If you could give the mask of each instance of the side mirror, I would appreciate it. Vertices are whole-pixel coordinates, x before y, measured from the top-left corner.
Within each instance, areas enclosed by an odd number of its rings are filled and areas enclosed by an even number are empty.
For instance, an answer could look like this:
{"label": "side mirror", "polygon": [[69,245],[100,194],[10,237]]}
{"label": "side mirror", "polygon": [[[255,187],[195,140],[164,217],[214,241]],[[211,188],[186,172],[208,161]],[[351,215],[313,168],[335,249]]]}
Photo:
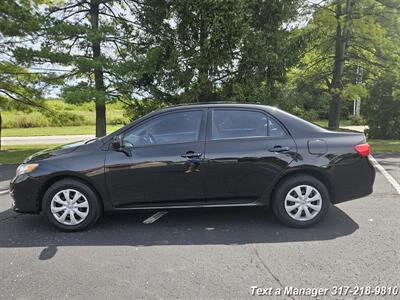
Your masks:
{"label": "side mirror", "polygon": [[123,144],[123,139],[121,135],[118,135],[114,137],[111,143],[111,147],[116,150],[118,150],[122,148]]}
{"label": "side mirror", "polygon": [[129,143],[131,142],[124,141],[122,147],[122,148],[126,149],[130,151],[132,151],[134,147],[133,144]]}
{"label": "side mirror", "polygon": [[114,137],[111,143],[111,146],[114,150],[125,153],[127,156],[131,157],[132,155],[133,146],[131,143],[123,141],[123,137],[120,135]]}

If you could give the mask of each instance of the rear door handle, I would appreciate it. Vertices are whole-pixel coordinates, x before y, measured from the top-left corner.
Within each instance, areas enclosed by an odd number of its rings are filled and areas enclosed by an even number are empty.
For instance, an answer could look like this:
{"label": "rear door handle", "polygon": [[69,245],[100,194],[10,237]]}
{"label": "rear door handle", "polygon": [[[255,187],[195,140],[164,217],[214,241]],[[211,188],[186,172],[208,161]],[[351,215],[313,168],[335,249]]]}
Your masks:
{"label": "rear door handle", "polygon": [[196,153],[193,151],[189,151],[184,154],[180,156],[183,158],[200,158],[202,155],[202,153]]}
{"label": "rear door handle", "polygon": [[290,148],[288,147],[284,147],[277,145],[278,146],[274,146],[274,147],[269,149],[270,152],[285,152],[290,150]]}

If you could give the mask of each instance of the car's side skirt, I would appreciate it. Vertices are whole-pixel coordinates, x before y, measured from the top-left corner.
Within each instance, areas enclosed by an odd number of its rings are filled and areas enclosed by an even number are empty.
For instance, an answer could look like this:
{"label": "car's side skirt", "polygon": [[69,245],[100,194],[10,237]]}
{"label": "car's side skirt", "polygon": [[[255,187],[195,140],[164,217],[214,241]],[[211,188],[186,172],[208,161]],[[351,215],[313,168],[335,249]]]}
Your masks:
{"label": "car's side skirt", "polygon": [[267,204],[260,202],[255,201],[257,202],[246,203],[222,204],[191,204],[181,205],[149,206],[138,206],[118,208],[115,208],[110,212],[115,211],[133,211],[138,210],[136,211],[145,210],[150,210],[171,209],[177,209],[198,208],[204,208],[231,207],[245,207],[264,206]]}

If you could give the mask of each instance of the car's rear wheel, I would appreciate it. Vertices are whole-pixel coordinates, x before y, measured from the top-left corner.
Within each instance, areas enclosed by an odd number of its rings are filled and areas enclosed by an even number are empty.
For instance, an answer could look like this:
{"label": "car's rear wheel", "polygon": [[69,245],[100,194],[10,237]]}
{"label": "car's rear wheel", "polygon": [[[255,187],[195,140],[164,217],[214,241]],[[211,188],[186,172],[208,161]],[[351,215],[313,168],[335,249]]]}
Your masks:
{"label": "car's rear wheel", "polygon": [[101,214],[101,206],[98,198],[95,192],[86,184],[80,181],[72,179],[64,179],[53,184],[45,193],[43,201],[43,210],[50,222],[63,231],[79,231],[87,228],[95,223]]}
{"label": "car's rear wheel", "polygon": [[327,212],[330,205],[330,200],[329,193],[325,185],[321,181],[311,176],[301,174],[289,177],[280,184],[274,194],[273,204],[272,205],[274,213],[279,220],[288,226],[301,228],[311,226],[315,224],[321,220]]}

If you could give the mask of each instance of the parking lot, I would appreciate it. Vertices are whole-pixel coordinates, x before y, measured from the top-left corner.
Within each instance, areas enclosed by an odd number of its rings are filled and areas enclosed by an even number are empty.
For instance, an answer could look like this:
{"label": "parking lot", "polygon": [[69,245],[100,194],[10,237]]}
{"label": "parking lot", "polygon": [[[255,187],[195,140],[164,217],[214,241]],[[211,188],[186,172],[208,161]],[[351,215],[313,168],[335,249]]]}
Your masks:
{"label": "parking lot", "polygon": [[[9,209],[11,202],[9,195],[0,195],[0,297],[4,299],[18,298],[29,299],[61,298],[192,299],[241,299],[252,298],[251,287],[274,288],[291,286],[301,288],[331,288],[335,286],[388,286],[400,286],[400,195],[383,175],[377,172],[373,195],[364,198],[332,206],[326,218],[317,226],[307,229],[293,229],[285,227],[277,222],[270,212],[263,209],[228,209],[171,211],[149,225],[142,222],[155,212],[112,215],[105,216],[90,230],[78,233],[62,233],[49,224],[43,216],[17,215]],[[377,155],[376,159],[396,180],[400,181],[400,155]]]}

